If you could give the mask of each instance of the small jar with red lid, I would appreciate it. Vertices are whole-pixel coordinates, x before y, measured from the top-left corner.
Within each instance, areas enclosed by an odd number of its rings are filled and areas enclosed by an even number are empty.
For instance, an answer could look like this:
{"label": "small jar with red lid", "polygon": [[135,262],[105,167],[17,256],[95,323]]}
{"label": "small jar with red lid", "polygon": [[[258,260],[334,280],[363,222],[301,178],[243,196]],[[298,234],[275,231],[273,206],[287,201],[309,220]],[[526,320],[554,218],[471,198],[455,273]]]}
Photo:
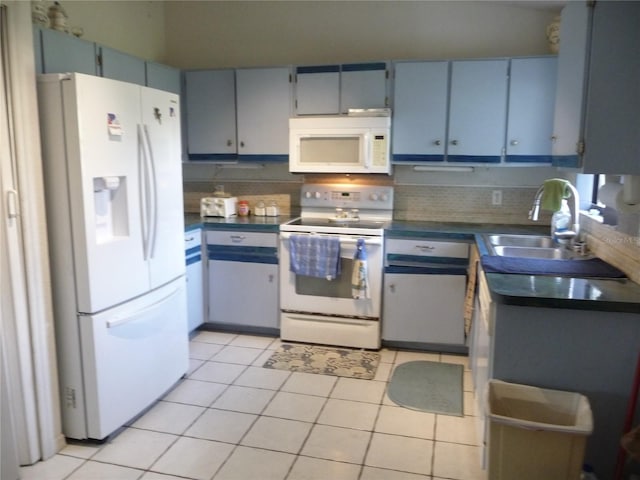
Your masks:
{"label": "small jar with red lid", "polygon": [[240,200],[238,203],[238,215],[241,216],[248,216],[250,211],[249,206],[249,202],[245,200]]}

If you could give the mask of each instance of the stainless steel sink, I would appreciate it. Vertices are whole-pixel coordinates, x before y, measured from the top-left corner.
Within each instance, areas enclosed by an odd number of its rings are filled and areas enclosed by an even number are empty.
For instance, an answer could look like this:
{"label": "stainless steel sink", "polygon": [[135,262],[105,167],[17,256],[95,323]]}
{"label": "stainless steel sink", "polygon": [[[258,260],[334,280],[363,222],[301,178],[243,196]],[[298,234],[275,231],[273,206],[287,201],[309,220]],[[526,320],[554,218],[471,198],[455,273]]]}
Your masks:
{"label": "stainless steel sink", "polygon": [[493,246],[493,250],[496,255],[502,256],[526,258],[551,259],[567,260],[577,258],[576,254],[563,248],[557,247],[534,247],[512,246],[504,246]]}
{"label": "stainless steel sink", "polygon": [[491,245],[495,246],[518,247],[550,248],[555,246],[552,238],[548,236],[530,235],[501,234],[499,235],[488,235],[487,237]]}

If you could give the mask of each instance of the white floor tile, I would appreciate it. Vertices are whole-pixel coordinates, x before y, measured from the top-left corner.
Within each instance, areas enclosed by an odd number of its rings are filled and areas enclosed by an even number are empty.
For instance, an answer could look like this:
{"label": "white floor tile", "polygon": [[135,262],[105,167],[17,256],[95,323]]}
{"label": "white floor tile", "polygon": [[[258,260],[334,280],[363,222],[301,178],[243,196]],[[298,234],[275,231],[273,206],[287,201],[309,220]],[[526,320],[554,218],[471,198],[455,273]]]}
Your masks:
{"label": "white floor tile", "polygon": [[238,443],[251,426],[257,417],[256,415],[213,409],[208,409],[185,433],[185,435],[204,439],[221,441],[231,443]]}
{"label": "white floor tile", "polygon": [[375,433],[374,432],[364,464],[368,466],[384,468],[425,475],[431,475],[431,464],[433,448],[433,441],[387,434]]}
{"label": "white floor tile", "polygon": [[268,348],[273,342],[277,340],[275,337],[264,336],[246,335],[240,335],[228,343],[231,345],[252,348],[264,349]]}
{"label": "white floor tile", "polygon": [[132,428],[128,428],[121,433],[101,449],[98,453],[93,456],[92,460],[140,469],[147,469],[176,441],[178,437],[174,435]]}
{"label": "white floor tile", "polygon": [[244,387],[235,385],[230,385],[224,393],[216,400],[212,406],[213,408],[248,413],[260,414],[275,394],[275,391],[271,390],[248,387]]}
{"label": "white floor tile", "polygon": [[470,445],[479,445],[476,433],[476,421],[474,417],[460,417],[438,414],[436,421],[436,435],[435,440],[440,441],[449,442]]}
{"label": "white floor tile", "polygon": [[380,363],[377,368],[376,373],[373,379],[374,381],[378,381],[387,382],[390,378],[391,371],[393,366],[391,363]]}
{"label": "white floor tile", "polygon": [[102,445],[98,445],[86,443],[68,443],[59,453],[63,455],[66,455],[79,458],[88,459],[90,458],[97,452],[102,448]]}
{"label": "white floor tile", "polygon": [[155,405],[145,414],[135,422],[132,426],[136,428],[180,435],[201,415],[204,410],[203,407],[160,401]]}
{"label": "white floor tile", "polygon": [[47,460],[39,462],[33,465],[20,468],[20,480],[61,480],[67,478],[67,476],[81,465],[86,460],[63,455],[56,455]]}
{"label": "white floor tile", "polygon": [[464,370],[469,370],[469,360],[468,356],[464,355],[444,354],[444,352],[441,356],[441,362],[462,365],[466,369]]}
{"label": "white floor tile", "polygon": [[301,456],[297,459],[286,480],[357,480],[361,467],[358,465]]}
{"label": "white floor tile", "polygon": [[200,331],[190,342],[198,342],[213,343],[225,345],[235,339],[239,335],[232,333],[221,332],[205,331]]}
{"label": "white floor tile", "polygon": [[239,446],[215,476],[213,480],[239,480],[243,479],[278,480],[283,480],[286,476],[290,467],[295,459],[295,455],[279,452],[270,451]]}
{"label": "white floor tile", "polygon": [[221,345],[209,343],[195,342],[189,342],[189,357],[193,359],[202,360],[208,360],[220,351],[224,347]]}
{"label": "white floor tile", "polygon": [[184,480],[184,477],[178,477],[170,475],[147,471],[140,479],[141,480]]}
{"label": "white floor tile", "polygon": [[163,473],[200,480],[210,480],[214,474],[231,453],[235,446],[229,444],[185,437],[181,437],[150,469],[155,472]]}
{"label": "white floor tile", "polygon": [[261,351],[260,355],[252,362],[252,366],[258,367],[262,367],[269,358],[273,355],[274,351],[274,350],[270,349],[266,349]]}
{"label": "white floor tile", "polygon": [[380,360],[381,363],[394,363],[397,353],[397,351],[392,349],[384,348],[379,351],[381,357]]}
{"label": "white floor tile", "polygon": [[472,375],[470,370],[465,370],[463,373],[463,391],[468,392],[473,392],[473,384]]}
{"label": "white floor tile", "polygon": [[141,476],[143,472],[136,469],[109,464],[101,463],[89,460],[76,470],[68,478],[68,480],[112,480],[116,479],[121,480],[136,480]]}
{"label": "white floor tile", "polygon": [[235,380],[234,384],[244,386],[277,390],[279,389],[292,372],[286,371],[250,366]]}
{"label": "white floor tile", "polygon": [[309,422],[314,422],[326,400],[325,398],[321,397],[284,392],[278,392],[264,411],[263,415]]}
{"label": "white floor tile", "polygon": [[235,346],[231,345],[228,345],[223,347],[220,351],[213,356],[212,361],[245,365],[251,365],[255,360],[263,351],[262,349]]}
{"label": "white floor tile", "polygon": [[425,439],[434,439],[435,414],[431,413],[417,411],[401,407],[382,405],[375,426],[375,432],[400,435]]}
{"label": "white floor tile", "polygon": [[481,469],[480,460],[480,447],[442,442],[436,442],[435,449],[434,476],[458,480],[484,480],[487,474]]}
{"label": "white floor tile", "polygon": [[316,423],[322,424],[371,431],[374,425],[378,411],[380,405],[353,401],[330,398],[324,406]]}
{"label": "white floor tile", "polygon": [[323,425],[315,425],[312,430],[301,453],[304,455],[336,461],[360,464],[362,463],[371,434],[370,432]]}
{"label": "white floor tile", "polygon": [[200,380],[226,384],[231,384],[247,367],[242,365],[238,365],[208,361],[190,375],[189,378],[196,380]]}
{"label": "white floor tile", "polygon": [[293,372],[282,387],[281,390],[296,393],[306,394],[307,395],[328,396],[336,383],[338,377],[327,375],[321,375],[309,373]]}
{"label": "white floor tile", "polygon": [[249,431],[242,440],[241,444],[246,446],[262,448],[298,454],[306,438],[312,427],[311,423],[261,416],[253,425]]}
{"label": "white floor tile", "polygon": [[189,379],[185,379],[173,390],[164,397],[163,400],[171,402],[208,407],[229,387],[225,384]]}
{"label": "white floor tile", "polygon": [[191,358],[189,360],[189,366],[187,372],[187,376],[189,376],[196,370],[201,366],[204,364],[204,360],[200,360]]}
{"label": "white floor tile", "polygon": [[403,472],[364,466],[360,480],[429,480],[432,478],[427,475],[422,475],[405,472]]}
{"label": "white floor tile", "polygon": [[427,361],[432,361],[436,362],[440,361],[440,354],[436,353],[423,352],[411,351],[398,351],[396,355],[395,365],[397,365],[411,361],[418,361],[422,360]]}
{"label": "white floor tile", "polygon": [[476,416],[476,411],[474,397],[474,393],[465,391],[463,394],[463,412],[465,416]]}
{"label": "white floor tile", "polygon": [[340,377],[330,396],[335,398],[379,404],[386,388],[386,383],[370,380],[365,380]]}

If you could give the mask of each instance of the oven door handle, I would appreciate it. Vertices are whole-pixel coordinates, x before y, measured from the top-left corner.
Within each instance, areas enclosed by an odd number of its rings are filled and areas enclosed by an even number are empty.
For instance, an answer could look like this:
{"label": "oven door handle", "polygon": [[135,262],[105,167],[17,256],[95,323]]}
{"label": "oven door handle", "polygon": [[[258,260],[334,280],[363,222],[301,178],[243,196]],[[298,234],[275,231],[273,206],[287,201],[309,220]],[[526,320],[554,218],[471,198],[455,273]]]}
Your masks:
{"label": "oven door handle", "polygon": [[345,236],[326,234],[308,234],[302,233],[284,232],[280,232],[280,239],[288,240],[292,235],[315,235],[333,237],[337,237],[341,244],[357,244],[358,239],[364,239],[366,245],[382,245],[383,241],[383,237],[370,237],[354,235],[352,236]]}

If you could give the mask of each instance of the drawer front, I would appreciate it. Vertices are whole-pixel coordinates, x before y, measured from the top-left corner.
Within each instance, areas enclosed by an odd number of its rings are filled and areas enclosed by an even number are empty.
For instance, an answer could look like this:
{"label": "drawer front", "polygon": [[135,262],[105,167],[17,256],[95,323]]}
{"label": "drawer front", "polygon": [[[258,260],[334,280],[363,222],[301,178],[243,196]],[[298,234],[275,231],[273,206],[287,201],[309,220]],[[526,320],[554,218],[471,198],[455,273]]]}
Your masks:
{"label": "drawer front", "polygon": [[465,243],[436,241],[421,239],[388,239],[386,242],[386,254],[396,254],[420,256],[448,257],[457,258],[468,258],[469,252],[469,244]]}
{"label": "drawer front", "polygon": [[202,233],[200,229],[196,229],[187,232],[186,231],[184,235],[185,241],[185,251],[187,251],[202,244],[202,237],[201,233]]}
{"label": "drawer front", "polygon": [[274,233],[251,232],[241,231],[207,231],[206,236],[208,245],[243,246],[268,247],[277,247],[278,243],[278,235]]}

